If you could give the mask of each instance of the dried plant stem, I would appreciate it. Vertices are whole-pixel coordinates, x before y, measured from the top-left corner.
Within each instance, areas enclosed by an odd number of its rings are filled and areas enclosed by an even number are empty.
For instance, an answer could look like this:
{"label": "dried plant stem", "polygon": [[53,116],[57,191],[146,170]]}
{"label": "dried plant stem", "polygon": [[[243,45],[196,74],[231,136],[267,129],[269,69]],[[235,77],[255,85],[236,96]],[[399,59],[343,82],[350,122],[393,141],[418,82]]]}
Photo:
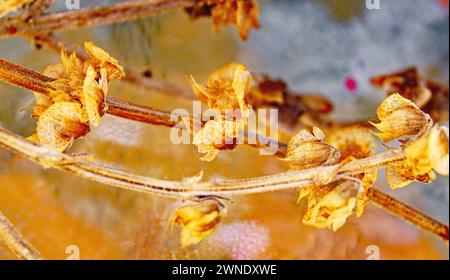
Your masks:
{"label": "dried plant stem", "polygon": [[372,201],[384,209],[387,210],[396,216],[424,230],[432,233],[437,236],[441,237],[445,241],[449,241],[449,226],[442,223],[422,213],[411,207],[380,191],[376,189],[371,189],[369,194]]}
{"label": "dried plant stem", "polygon": [[7,247],[15,254],[17,258],[25,260],[42,260],[42,257],[39,251],[30,243],[25,239],[22,235],[12,224],[0,211],[0,240],[4,242]]}
{"label": "dried plant stem", "polygon": [[[42,159],[47,152],[47,158],[54,157],[57,164],[51,166],[70,173],[99,182],[125,189],[186,199],[197,196],[218,196],[255,193],[308,186],[317,183],[317,178],[336,171],[335,177],[359,174],[365,170],[385,167],[404,159],[400,150],[393,150],[368,158],[350,162],[344,165],[322,167],[311,170],[293,171],[275,175],[243,180],[233,180],[214,184],[206,183],[195,186],[185,186],[181,183],[156,180],[125,173],[106,167],[94,162],[76,161],[72,164],[64,164],[68,162],[74,162],[72,157],[29,143],[23,139],[18,138],[2,129],[1,133],[10,137],[3,139],[3,145],[7,148],[28,158],[42,164]],[[124,118],[151,124],[172,127],[178,123],[171,120],[169,112],[159,110],[108,97],[107,99],[108,113]],[[20,66],[0,59],[0,78],[15,85],[31,90],[35,90],[45,94],[49,89],[49,78]],[[415,210],[406,215],[404,204],[397,200],[391,198],[388,210],[402,218],[415,224],[419,227],[428,230],[435,221],[431,219],[426,222],[428,217]],[[384,207],[383,198],[387,196],[378,190],[371,191],[377,195],[372,195],[372,201]],[[286,152],[287,144],[278,142],[278,155],[283,156]],[[19,74],[19,79],[13,76]],[[416,213],[420,214],[415,218]],[[20,147],[16,149],[12,147]]]}
{"label": "dried plant stem", "polygon": [[47,83],[54,80],[29,69],[14,64],[4,60],[0,59],[0,79],[1,79],[15,85],[37,92],[48,93],[49,86]]}
{"label": "dried plant stem", "polygon": [[[55,89],[48,83],[55,80],[53,79],[19,65],[0,59],[0,79],[13,85],[21,87],[25,89],[44,94],[48,94],[50,90],[54,90]],[[109,108],[108,113],[129,119],[147,123],[172,127],[177,124],[170,120],[170,113],[144,106],[139,105],[113,98],[109,97],[107,99],[107,104]]]}
{"label": "dried plant stem", "polygon": [[[290,189],[296,189],[316,184],[324,174],[333,174],[329,183],[343,177],[379,167],[386,166],[402,159],[402,154],[400,150],[386,152],[368,161],[362,160],[357,164],[350,163],[339,166],[328,166],[298,171],[290,171],[273,175],[246,179],[239,179],[205,183],[161,180],[141,176],[113,169],[95,161],[89,160],[84,157],[66,155],[28,141],[22,137],[0,128],[0,145],[46,167],[50,167],[97,182],[128,190],[178,199],[193,200],[203,197],[221,197],[231,195],[242,195]],[[448,226],[435,220],[376,189],[371,189],[370,196],[372,201],[400,218],[409,222],[418,227],[434,234],[448,242]]]}
{"label": "dried plant stem", "polygon": [[90,160],[85,156],[67,155],[34,143],[1,127],[0,130],[0,145],[45,167],[58,169],[102,183],[125,189],[170,197],[188,199],[195,197],[214,196],[240,195],[299,188],[313,185],[333,182],[351,174],[359,174],[368,170],[384,166],[388,166],[394,162],[403,158],[402,150],[392,150],[378,155],[371,160],[361,160],[360,164],[347,163],[320,167],[298,171],[288,171],[273,175],[243,179],[237,179],[215,182],[192,182],[160,180],[136,175],[116,170],[94,160]]}
{"label": "dried plant stem", "polygon": [[197,0],[128,0],[112,4],[89,7],[78,10],[71,10],[39,15],[33,17],[31,23],[18,21],[16,18],[7,18],[0,21],[0,37],[7,37],[20,36],[32,34],[46,33],[59,30],[69,30],[73,29],[118,23],[149,16],[178,8],[192,6]]}

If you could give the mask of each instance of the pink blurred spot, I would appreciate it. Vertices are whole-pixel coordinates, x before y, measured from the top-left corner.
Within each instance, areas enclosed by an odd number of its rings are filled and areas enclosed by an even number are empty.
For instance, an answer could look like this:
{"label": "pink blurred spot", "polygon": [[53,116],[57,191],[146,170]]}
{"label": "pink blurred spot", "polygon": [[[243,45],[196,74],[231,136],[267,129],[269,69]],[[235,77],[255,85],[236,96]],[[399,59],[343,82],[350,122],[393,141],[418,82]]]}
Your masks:
{"label": "pink blurred spot", "polygon": [[243,221],[223,225],[217,229],[214,235],[216,241],[223,246],[225,251],[230,254],[230,258],[237,260],[245,260],[258,258],[258,256],[266,251],[269,245],[270,241],[269,231],[265,227],[258,225],[252,221]]}
{"label": "pink blurred spot", "polygon": [[358,86],[357,81],[351,77],[347,77],[345,81],[345,85],[348,90],[353,92],[353,91],[357,90]]}

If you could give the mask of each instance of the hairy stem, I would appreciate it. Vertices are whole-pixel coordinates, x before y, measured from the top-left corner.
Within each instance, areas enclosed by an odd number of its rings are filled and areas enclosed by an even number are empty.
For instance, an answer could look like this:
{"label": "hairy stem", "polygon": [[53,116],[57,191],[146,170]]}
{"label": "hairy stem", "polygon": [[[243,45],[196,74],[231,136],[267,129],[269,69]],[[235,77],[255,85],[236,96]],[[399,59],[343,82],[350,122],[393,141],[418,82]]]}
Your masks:
{"label": "hairy stem", "polygon": [[116,170],[94,160],[89,159],[84,156],[75,156],[64,154],[29,141],[22,137],[0,127],[0,145],[33,161],[45,167],[58,169],[102,183],[125,189],[171,197],[188,199],[194,197],[235,195],[250,194],[290,189],[295,189],[320,183],[321,178],[326,177],[326,183],[334,182],[343,176],[361,173],[367,170],[383,166],[389,166],[390,163],[403,157],[401,150],[393,150],[380,154],[372,161],[368,160],[358,165],[352,163],[318,167],[297,171],[288,171],[272,175],[243,179],[237,179],[214,182],[191,182],[159,180]]}
{"label": "hairy stem", "polygon": [[39,251],[30,243],[25,239],[22,235],[3,214],[0,210],[0,240],[4,242],[7,247],[15,254],[17,258],[25,260],[41,260],[42,257]]}
{"label": "hairy stem", "polygon": [[420,212],[413,208],[382,192],[376,189],[370,189],[370,197],[373,202],[383,208],[387,210],[396,216],[424,230],[432,233],[437,236],[441,237],[445,241],[449,241],[449,226],[442,223]]}

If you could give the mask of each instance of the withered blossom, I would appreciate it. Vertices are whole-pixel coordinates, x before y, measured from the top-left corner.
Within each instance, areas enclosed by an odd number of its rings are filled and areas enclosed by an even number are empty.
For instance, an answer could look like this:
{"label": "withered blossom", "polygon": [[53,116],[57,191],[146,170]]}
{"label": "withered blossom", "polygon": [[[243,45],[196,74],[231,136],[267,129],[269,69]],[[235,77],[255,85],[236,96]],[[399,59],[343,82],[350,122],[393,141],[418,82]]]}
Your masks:
{"label": "withered blossom", "polygon": [[234,150],[236,146],[235,139],[238,135],[238,132],[243,130],[245,125],[243,122],[238,122],[221,119],[219,121],[215,120],[211,120],[207,122],[193,138],[193,144],[197,146],[199,153],[204,154],[200,159],[204,161],[213,161],[220,150]]}
{"label": "withered blossom", "polygon": [[193,18],[197,18],[203,16],[210,16],[212,19],[214,28],[216,29],[225,25],[236,25],[241,39],[245,40],[248,38],[250,30],[253,28],[259,28],[259,8],[255,0],[200,0],[192,7],[186,8],[187,13]]}
{"label": "withered blossom", "polygon": [[[367,158],[376,154],[377,148],[376,140],[370,131],[370,130],[364,127],[353,125],[355,126],[351,126],[338,128],[331,132],[327,140],[329,144],[338,149],[341,155],[339,162],[344,163],[360,159]],[[363,189],[357,199],[357,217],[361,216],[369,200],[369,191],[375,182],[377,178],[378,173],[376,169],[369,169],[354,177],[361,182],[364,189]]]}
{"label": "withered blossom", "polygon": [[288,87],[285,81],[278,79],[273,79],[267,76],[263,76],[261,77],[256,77],[255,81],[256,85],[252,89],[246,97],[247,102],[255,108],[260,108],[268,106],[280,108],[285,102],[285,96],[287,92]]}
{"label": "withered blossom", "polygon": [[194,204],[180,207],[174,211],[171,221],[171,226],[176,225],[181,227],[180,235],[181,245],[184,247],[197,244],[213,232],[221,221],[226,215],[226,209],[224,205],[215,200],[207,200]]}
{"label": "withered blossom", "polygon": [[380,106],[377,109],[376,113],[380,123],[369,122],[381,132],[379,133],[373,133],[384,142],[388,142],[401,137],[417,135],[427,129],[432,121],[430,117],[422,111],[411,101],[398,94],[392,94],[384,100]]}
{"label": "withered blossom", "polygon": [[286,156],[283,160],[287,162],[292,169],[299,170],[336,163],[336,162],[339,157],[339,150],[328,144],[323,142],[325,137],[322,131],[314,126],[312,134],[306,130],[302,130],[289,141]]}
{"label": "withered blossom", "polygon": [[[191,82],[192,88],[198,98],[202,101],[207,104],[210,109],[216,110],[221,114],[212,120],[208,120],[200,130],[194,137],[193,143],[198,146],[198,152],[206,154],[200,159],[206,161],[212,161],[215,157],[220,149],[235,149],[234,140],[245,127],[250,108],[245,101],[246,94],[251,90],[252,76],[245,66],[235,63],[231,63],[220,68],[211,73],[208,79],[206,86],[200,86],[191,76]],[[224,117],[225,110],[239,110],[239,113],[235,120],[230,120]],[[231,142],[234,144],[226,144]]]}
{"label": "withered blossom", "polygon": [[80,104],[73,102],[58,102],[49,106],[40,116],[37,122],[36,129],[36,141],[45,146],[51,147],[59,151],[64,151],[72,144],[73,140],[81,137],[87,134],[90,130],[89,125],[82,121],[82,110]]}
{"label": "withered blossom", "polygon": [[[377,169],[368,169],[358,175],[323,185],[315,185],[300,189],[299,201],[303,198],[307,198],[308,202],[308,209],[303,218],[303,223],[320,228],[329,228],[335,231],[344,225],[348,217],[355,212],[358,217],[362,215],[369,200],[369,191],[376,179],[377,175]],[[334,147],[340,152],[340,156],[336,163],[344,164],[356,160],[370,157],[376,153],[376,144],[375,139],[368,129],[360,126],[350,126],[334,129],[327,138],[327,142]]]}
{"label": "withered blossom", "polygon": [[358,182],[345,180],[343,181],[339,181],[320,187],[312,186],[300,189],[299,200],[306,197],[308,201],[308,209],[303,218],[303,223],[319,228],[329,228],[335,231],[344,225],[348,217],[353,213],[354,209],[358,207],[357,202],[362,189]]}
{"label": "withered blossom", "polygon": [[404,187],[414,181],[425,183],[429,183],[436,179],[435,171],[436,172],[447,177],[449,173],[449,135],[448,128],[443,126],[435,125],[430,131],[409,145],[405,147],[404,151],[405,155],[405,160],[389,168],[388,169],[387,174],[388,182],[393,189]]}
{"label": "withered blossom", "polygon": [[34,106],[32,116],[38,120],[35,134],[28,138],[33,141],[55,149],[59,151],[65,151],[70,147],[73,141],[86,135],[92,127],[99,126],[101,117],[106,113],[106,98],[108,87],[108,82],[113,79],[121,79],[125,75],[122,67],[118,64],[117,60],[111,57],[103,50],[88,41],[84,46],[89,58],[85,61],[78,58],[75,51],[71,55],[61,52],[61,63],[47,66],[43,72],[43,74],[56,80],[48,83],[52,89],[46,94],[35,92],[36,105]]}
{"label": "withered blossom", "polygon": [[388,95],[395,94],[397,93],[406,98],[412,101],[420,108],[424,106],[431,100],[432,94],[430,90],[427,87],[425,81],[421,77],[420,73],[416,67],[412,67],[396,72],[378,76],[371,78],[371,84],[377,87],[381,87],[386,91]]}
{"label": "withered blossom", "polygon": [[11,12],[13,12],[17,10],[26,4],[32,1],[30,0],[2,0],[0,3],[0,17],[2,17],[6,15]]}
{"label": "withered blossom", "polygon": [[423,111],[430,115],[435,122],[439,122],[441,123],[448,122],[449,118],[449,90],[448,86],[441,85],[440,83],[431,80],[427,81],[427,86],[432,94],[432,98],[422,109]]}
{"label": "withered blossom", "polygon": [[199,99],[207,104],[209,108],[223,111],[227,109],[239,109],[244,112],[248,109],[245,99],[246,94],[251,91],[252,81],[252,76],[245,66],[237,63],[231,63],[214,70],[209,76],[205,88],[197,83],[191,75],[191,83],[193,91]]}
{"label": "withered blossom", "polygon": [[279,118],[282,123],[294,127],[299,121],[301,117],[307,115],[316,120],[320,119],[325,116],[333,110],[333,106],[330,101],[316,94],[302,93],[293,92],[289,90],[286,82],[280,79],[274,79],[264,75],[265,76],[256,77],[255,84],[252,89],[247,95],[246,100],[253,108],[264,108],[268,107],[273,108],[277,108],[279,112]]}
{"label": "withered blossom", "polygon": [[405,148],[405,152],[408,165],[413,166],[413,175],[418,175],[423,174],[431,170],[435,170],[439,174],[447,176],[449,173],[449,132],[447,127],[435,125],[430,132],[423,136],[413,143]]}

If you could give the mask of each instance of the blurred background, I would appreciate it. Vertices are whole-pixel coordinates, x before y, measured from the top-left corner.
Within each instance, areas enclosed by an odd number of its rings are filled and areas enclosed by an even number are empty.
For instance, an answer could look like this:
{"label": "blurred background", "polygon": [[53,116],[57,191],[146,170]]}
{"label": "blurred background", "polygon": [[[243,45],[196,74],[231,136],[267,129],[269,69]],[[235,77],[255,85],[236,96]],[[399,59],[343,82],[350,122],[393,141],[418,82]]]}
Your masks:
{"label": "blurred background", "polygon": [[[416,65],[425,76],[448,85],[449,65],[449,51],[448,0],[380,0],[380,10],[367,10],[363,0],[260,0],[261,29],[251,31],[249,41],[241,41],[234,27],[225,27],[214,33],[209,17],[192,21],[182,9],[127,23],[57,33],[65,42],[81,45],[86,41],[93,41],[119,60],[121,64],[143,71],[151,70],[153,76],[185,87],[189,86],[186,76],[192,74],[200,81],[205,81],[211,71],[231,61],[243,63],[254,73],[268,74],[285,80],[293,91],[319,93],[335,103],[333,118],[345,121],[375,119],[375,109],[384,97],[384,92],[370,86],[369,77]],[[382,259],[448,259],[448,245],[370,204],[362,218],[351,218],[346,225],[335,233],[306,226],[301,221],[305,208],[304,202],[297,206],[297,191],[288,191],[235,198],[228,210],[228,216],[213,234],[197,246],[185,249],[180,248],[177,230],[170,231],[168,227],[169,216],[179,202],[120,190],[51,170],[46,170],[5,150],[0,148],[0,209],[47,258],[65,259],[67,246],[78,246],[81,259],[367,259],[366,246],[377,245]],[[201,162],[195,146],[170,144],[169,129],[147,125],[106,115],[100,126],[72,147],[71,152],[86,152],[121,169],[151,177],[177,180],[196,175],[203,169],[206,179],[253,177],[287,170],[288,166],[275,158],[260,156],[250,148],[240,147],[234,152],[223,152],[211,163]],[[435,183],[428,185],[415,184],[392,193],[381,175],[377,187],[447,224],[449,220],[449,202],[448,177],[439,177]],[[32,94],[0,82],[0,125],[24,136],[32,134],[35,124],[30,112],[20,110],[34,103]],[[0,39],[0,57],[39,71],[49,64],[60,61],[58,54],[46,49],[36,50],[23,38]],[[109,95],[161,109],[192,108],[192,101],[141,89],[116,81],[111,88]],[[0,259],[14,259],[13,255],[0,244]],[[51,10],[65,10],[65,0],[56,0]],[[82,6],[113,3],[117,1],[81,1]]]}

